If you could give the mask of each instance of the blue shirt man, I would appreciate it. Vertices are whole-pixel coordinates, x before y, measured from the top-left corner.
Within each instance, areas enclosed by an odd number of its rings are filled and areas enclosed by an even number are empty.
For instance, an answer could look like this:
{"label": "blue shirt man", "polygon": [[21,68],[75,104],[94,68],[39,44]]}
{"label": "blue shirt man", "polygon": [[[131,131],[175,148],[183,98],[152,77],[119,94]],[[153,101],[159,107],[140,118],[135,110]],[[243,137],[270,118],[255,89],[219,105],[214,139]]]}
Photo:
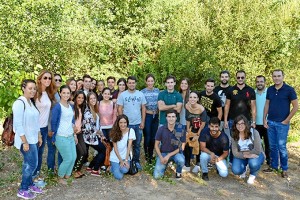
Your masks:
{"label": "blue shirt man", "polygon": [[129,120],[129,128],[133,128],[135,131],[136,136],[136,140],[133,141],[133,160],[136,161],[136,164],[139,170],[143,169],[142,168],[139,162],[140,158],[140,145],[142,138],[142,130],[144,127],[146,112],[146,108],[145,106],[147,102],[143,93],[137,90],[136,89],[136,83],[137,79],[133,76],[128,76],[127,81],[128,90],[125,91],[121,93],[117,100],[118,109],[118,113],[119,115],[123,114],[127,115],[127,116]]}
{"label": "blue shirt man", "polygon": [[183,153],[183,150],[185,146],[186,140],[186,136],[185,131],[181,124],[176,124],[177,116],[177,111],[172,109],[166,111],[166,116],[167,124],[159,128],[155,137],[155,148],[157,155],[157,157],[154,172],[153,174],[155,179],[157,179],[163,176],[169,161],[174,161],[176,164],[176,178],[180,179],[183,166],[184,166],[185,160]]}
{"label": "blue shirt man", "polygon": [[263,139],[264,143],[264,147],[266,158],[267,164],[270,165],[269,145],[268,135],[267,134],[267,130],[264,126],[263,124],[264,108],[266,100],[267,89],[265,85],[266,81],[265,77],[261,75],[260,75],[256,77],[256,88],[255,92],[256,96],[256,128],[260,135],[261,139]]}
{"label": "blue shirt man", "polygon": [[[282,70],[278,69],[273,71],[272,76],[273,81],[274,85],[269,87],[267,91],[266,101],[264,109],[264,125],[268,130],[268,135],[270,147],[270,160],[271,158],[270,168],[263,171],[267,173],[273,171],[273,169],[277,170],[279,165],[279,154],[280,156],[280,161],[282,172],[282,177],[287,179],[288,175],[287,173],[288,167],[288,158],[286,145],[287,137],[290,125],[290,121],[298,109],[298,102],[296,93],[293,87],[288,85],[283,82],[284,78],[284,74]],[[292,110],[290,110],[290,104],[292,104]]]}

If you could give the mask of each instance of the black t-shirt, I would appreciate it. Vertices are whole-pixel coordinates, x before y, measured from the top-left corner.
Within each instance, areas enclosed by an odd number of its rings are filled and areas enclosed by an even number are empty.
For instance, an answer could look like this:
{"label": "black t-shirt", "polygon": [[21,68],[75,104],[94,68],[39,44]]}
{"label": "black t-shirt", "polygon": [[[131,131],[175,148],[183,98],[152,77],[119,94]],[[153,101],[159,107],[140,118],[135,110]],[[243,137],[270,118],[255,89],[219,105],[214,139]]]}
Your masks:
{"label": "black t-shirt", "polygon": [[206,93],[206,91],[201,91],[199,95],[200,103],[205,109],[209,118],[216,117],[218,117],[218,113],[217,108],[218,108],[222,107],[222,103],[219,97],[216,93],[214,93],[208,96]]}
{"label": "black t-shirt", "polygon": [[226,134],[222,131],[218,138],[213,138],[210,133],[210,129],[209,128],[205,128],[202,132],[200,136],[200,142],[206,142],[206,148],[215,153],[215,155],[220,156],[223,154],[223,151],[228,151],[229,149],[229,140]]}
{"label": "black t-shirt", "polygon": [[222,112],[223,110],[222,119],[220,120],[224,121],[224,111],[226,99],[226,93],[228,93],[228,92],[231,87],[232,86],[229,86],[225,88],[224,88],[219,85],[220,86],[215,87],[214,91],[219,97],[222,103]]}
{"label": "black t-shirt", "polygon": [[251,100],[256,100],[256,97],[254,89],[247,85],[241,90],[235,85],[236,86],[233,86],[229,89],[227,95],[226,93],[226,98],[230,100],[229,116],[228,117],[229,119],[234,120],[237,116],[242,114],[249,120],[251,120]]}
{"label": "black t-shirt", "polygon": [[197,122],[200,117],[201,123],[208,121],[207,120],[207,115],[205,110],[200,114],[196,114],[190,113],[188,109],[186,109],[186,121],[189,121],[192,128],[191,130],[193,133],[197,133],[197,131],[198,131],[200,127],[199,128],[199,123],[197,123]]}

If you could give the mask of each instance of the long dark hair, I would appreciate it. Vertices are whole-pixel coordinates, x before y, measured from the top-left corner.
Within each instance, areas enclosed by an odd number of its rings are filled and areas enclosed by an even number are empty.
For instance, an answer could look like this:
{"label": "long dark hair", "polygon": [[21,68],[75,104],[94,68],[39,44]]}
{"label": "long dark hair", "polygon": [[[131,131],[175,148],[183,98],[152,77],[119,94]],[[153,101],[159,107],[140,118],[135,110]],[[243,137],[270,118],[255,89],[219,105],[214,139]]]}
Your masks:
{"label": "long dark hair", "polygon": [[114,124],[112,128],[112,130],[111,130],[109,135],[112,141],[113,142],[115,143],[121,140],[123,135],[121,129],[120,131],[119,122],[121,119],[125,119],[127,123],[127,127],[129,125],[129,121],[127,116],[123,114],[121,115],[119,115],[114,123]]}
{"label": "long dark hair", "polygon": [[[79,110],[80,108],[82,115],[83,115],[86,105],[86,97],[83,91],[81,90],[79,90],[75,92],[74,101],[74,107],[75,115],[75,119],[78,119],[79,117]],[[84,100],[82,104],[80,105],[77,104],[77,100],[75,99],[81,94],[82,94],[84,98]],[[83,121],[83,116],[82,119]],[[79,109],[77,108],[79,107]]]}
{"label": "long dark hair", "polygon": [[245,132],[244,130],[245,139],[249,139],[251,136],[251,134],[249,122],[245,116],[244,115],[241,115],[237,116],[234,120],[234,121],[232,129],[232,136],[235,141],[238,141],[239,139],[239,131],[236,127],[238,122],[242,120],[243,120],[243,121],[245,125]]}
{"label": "long dark hair", "polygon": [[183,92],[183,91],[180,86],[181,84],[181,82],[185,80],[187,82],[188,86],[188,88],[187,88],[184,100],[184,104],[186,104],[187,103],[189,99],[190,89],[190,82],[189,78],[183,78],[180,83],[179,86],[179,93],[182,94]]}

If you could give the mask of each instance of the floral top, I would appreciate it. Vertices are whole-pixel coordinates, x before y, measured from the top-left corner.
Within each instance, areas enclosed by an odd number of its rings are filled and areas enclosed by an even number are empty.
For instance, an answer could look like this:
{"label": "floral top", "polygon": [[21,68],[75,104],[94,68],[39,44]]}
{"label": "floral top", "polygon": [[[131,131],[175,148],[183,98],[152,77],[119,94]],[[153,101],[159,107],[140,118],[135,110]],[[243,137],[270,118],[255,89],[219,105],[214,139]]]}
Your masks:
{"label": "floral top", "polygon": [[100,129],[99,117],[97,113],[96,116],[96,120],[94,120],[92,113],[89,107],[87,106],[84,112],[82,124],[82,131],[84,140],[86,144],[94,145],[98,145],[99,141],[97,134],[97,130],[98,132]]}

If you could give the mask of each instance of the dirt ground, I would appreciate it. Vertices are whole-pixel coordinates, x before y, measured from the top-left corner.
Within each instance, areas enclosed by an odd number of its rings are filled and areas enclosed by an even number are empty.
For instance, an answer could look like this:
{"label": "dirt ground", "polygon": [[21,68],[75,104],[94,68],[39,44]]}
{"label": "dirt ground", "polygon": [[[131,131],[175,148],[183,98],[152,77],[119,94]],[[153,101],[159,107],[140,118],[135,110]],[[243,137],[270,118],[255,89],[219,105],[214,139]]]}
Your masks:
{"label": "dirt ground", "polygon": [[[206,182],[199,177],[191,173],[184,173],[182,180],[175,180],[175,174],[170,168],[168,171],[170,178],[162,180],[154,180],[148,170],[140,172],[134,176],[126,175],[124,179],[120,181],[115,180],[112,176],[106,175],[95,177],[89,175],[82,178],[74,180],[71,184],[67,186],[55,184],[49,184],[45,189],[44,194],[38,195],[37,199],[54,199],[56,200],[75,199],[79,200],[84,199],[126,199],[161,199],[165,200],[178,199],[248,199],[246,200],[271,199],[277,200],[284,199],[300,199],[300,142],[295,143],[289,143],[288,147],[289,151],[289,179],[285,179],[281,178],[280,174],[266,174],[260,172],[254,185],[248,185],[245,180],[238,177],[230,173],[227,178],[222,178],[217,175],[213,168],[209,173],[210,180]],[[0,199],[17,199],[16,194],[18,186],[17,180],[19,175],[21,162],[17,151],[15,151],[15,155],[10,158],[6,158],[7,162],[0,169],[1,180],[0,191]],[[2,163],[9,151],[14,150],[2,150],[0,152],[0,158]],[[12,174],[11,171],[15,169],[17,173]]]}

